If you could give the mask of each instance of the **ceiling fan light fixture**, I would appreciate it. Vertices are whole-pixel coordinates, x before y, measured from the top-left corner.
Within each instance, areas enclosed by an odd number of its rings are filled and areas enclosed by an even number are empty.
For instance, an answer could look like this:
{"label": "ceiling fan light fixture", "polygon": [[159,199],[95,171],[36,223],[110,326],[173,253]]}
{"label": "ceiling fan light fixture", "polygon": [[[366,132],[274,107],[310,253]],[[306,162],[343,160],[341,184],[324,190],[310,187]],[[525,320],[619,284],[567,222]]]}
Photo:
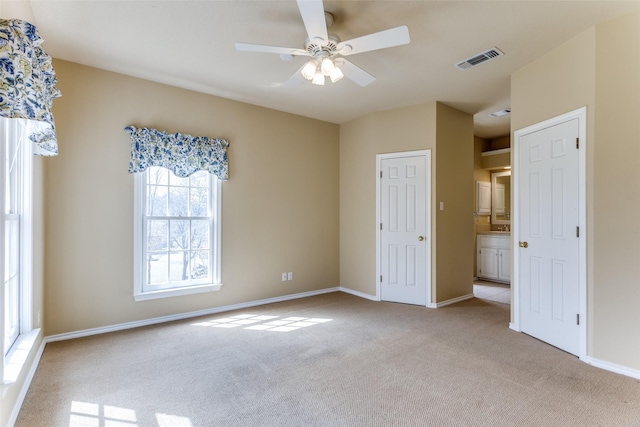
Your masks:
{"label": "ceiling fan light fixture", "polygon": [[313,76],[312,83],[316,85],[323,86],[325,82],[325,76],[320,72],[318,72]]}
{"label": "ceiling fan light fixture", "polygon": [[331,72],[329,76],[331,80],[332,83],[335,83],[343,78],[344,76],[343,72],[341,71],[339,67],[336,66]]}
{"label": "ceiling fan light fixture", "polygon": [[306,79],[308,80],[312,80],[316,74],[317,68],[317,63],[313,60],[311,60],[304,65],[301,71],[302,76]]}
{"label": "ceiling fan light fixture", "polygon": [[332,72],[336,67],[333,61],[330,57],[326,57],[322,59],[321,64],[321,71],[324,76],[330,76]]}

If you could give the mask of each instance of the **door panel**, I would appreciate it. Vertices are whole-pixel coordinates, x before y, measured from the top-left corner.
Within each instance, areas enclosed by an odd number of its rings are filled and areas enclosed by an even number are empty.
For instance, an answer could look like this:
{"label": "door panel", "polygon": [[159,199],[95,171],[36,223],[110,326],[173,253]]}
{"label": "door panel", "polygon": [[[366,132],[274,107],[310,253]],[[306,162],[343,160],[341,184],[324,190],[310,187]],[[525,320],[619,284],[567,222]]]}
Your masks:
{"label": "door panel", "polygon": [[498,279],[505,281],[511,281],[511,253],[510,249],[498,249],[499,260],[498,275]]}
{"label": "door panel", "polygon": [[481,276],[487,278],[498,278],[498,249],[494,248],[489,248],[483,247],[480,250]]}
{"label": "door panel", "polygon": [[578,118],[520,137],[519,180],[520,199],[519,238],[528,243],[528,247],[519,247],[520,267],[520,322],[522,331],[571,353],[577,354],[579,350],[579,328],[576,321],[579,310],[579,242],[576,232],[579,221],[579,153],[575,143],[578,133]]}
{"label": "door panel", "polygon": [[381,285],[381,300],[421,305],[426,304],[426,187],[426,157],[421,155],[408,157],[390,158],[381,160],[380,211],[381,224],[380,241],[381,254],[380,259]]}

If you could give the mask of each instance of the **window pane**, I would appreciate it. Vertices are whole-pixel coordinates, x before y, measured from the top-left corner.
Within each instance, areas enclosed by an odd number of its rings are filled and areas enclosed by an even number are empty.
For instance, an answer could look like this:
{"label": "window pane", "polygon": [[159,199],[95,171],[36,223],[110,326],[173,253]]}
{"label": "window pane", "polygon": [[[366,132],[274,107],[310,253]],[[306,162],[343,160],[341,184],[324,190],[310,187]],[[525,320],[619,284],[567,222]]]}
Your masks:
{"label": "window pane", "polygon": [[153,251],[168,250],[168,220],[149,220],[147,224],[148,224],[147,235],[148,239],[147,244],[147,251]]}
{"label": "window pane", "polygon": [[166,169],[161,167],[154,167],[148,167],[147,183],[151,185],[162,185],[166,186],[169,184],[168,177],[170,172]]}
{"label": "window pane", "polygon": [[169,216],[188,216],[188,197],[189,189],[185,187],[170,187],[169,194]]}
{"label": "window pane", "polygon": [[193,220],[191,224],[191,250],[200,249],[209,249],[209,220]]}
{"label": "window pane", "polygon": [[163,186],[151,185],[148,188],[148,205],[147,209],[148,215],[153,216],[162,216],[167,215],[167,207],[168,197],[167,187]]}
{"label": "window pane", "polygon": [[11,215],[6,222],[5,235],[6,246],[5,259],[6,259],[5,266],[5,276],[8,278],[18,275],[19,263],[20,242],[19,237],[19,220],[17,215]]}
{"label": "window pane", "polygon": [[20,169],[19,168],[20,161],[16,143],[6,142],[6,163],[5,168],[6,178],[5,211],[7,213],[16,214],[18,211],[19,196],[18,185]]}
{"label": "window pane", "polygon": [[19,282],[18,277],[14,276],[5,284],[5,328],[4,347],[7,352],[18,336],[19,334]]}
{"label": "window pane", "polygon": [[189,266],[189,251],[182,251],[178,252],[170,252],[170,282],[177,282],[184,281],[188,280]]}
{"label": "window pane", "polygon": [[208,215],[208,209],[209,197],[208,199],[209,192],[207,188],[191,188],[190,193],[190,200],[191,216],[195,216],[204,217]]}
{"label": "window pane", "polygon": [[196,251],[192,253],[192,258],[191,262],[192,268],[192,279],[203,279],[209,276],[209,251]]}
{"label": "window pane", "polygon": [[191,187],[193,187],[208,188],[210,179],[209,174],[207,171],[198,171],[190,176],[190,183]]}
{"label": "window pane", "polygon": [[176,176],[173,172],[170,172],[170,184],[171,186],[175,186],[188,187],[189,185],[189,177],[184,178]]}
{"label": "window pane", "polygon": [[160,284],[168,282],[168,257],[167,253],[157,253],[153,254],[147,254],[147,284]]}
{"label": "window pane", "polygon": [[189,250],[190,224],[190,220],[171,220],[170,223],[170,240],[171,238],[170,247],[173,250],[180,249]]}
{"label": "window pane", "polygon": [[5,255],[4,260],[5,266],[4,289],[5,306],[4,309],[5,315],[4,348],[7,353],[11,346],[17,338],[19,334],[19,315],[20,305],[19,294],[20,290],[19,261],[20,246],[19,233],[19,219],[18,215],[8,215],[5,224]]}

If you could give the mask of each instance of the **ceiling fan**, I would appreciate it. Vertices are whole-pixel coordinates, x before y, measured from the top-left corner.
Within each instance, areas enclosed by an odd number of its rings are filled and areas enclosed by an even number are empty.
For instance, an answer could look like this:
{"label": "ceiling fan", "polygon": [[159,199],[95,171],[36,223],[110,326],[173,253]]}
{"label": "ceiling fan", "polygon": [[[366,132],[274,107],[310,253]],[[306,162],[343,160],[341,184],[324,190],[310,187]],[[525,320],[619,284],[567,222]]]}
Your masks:
{"label": "ceiling fan", "polygon": [[283,86],[294,86],[307,79],[318,85],[324,85],[327,76],[333,83],[345,76],[363,87],[375,81],[375,77],[343,57],[360,53],[408,44],[410,40],[408,26],[401,26],[363,36],[346,41],[341,41],[337,35],[328,33],[327,29],[333,22],[333,15],[324,11],[322,0],[297,0],[298,7],[308,36],[303,49],[243,43],[235,43],[236,50],[243,51],[281,54],[282,60],[290,60],[295,56],[306,56],[312,58],[297,71]]}

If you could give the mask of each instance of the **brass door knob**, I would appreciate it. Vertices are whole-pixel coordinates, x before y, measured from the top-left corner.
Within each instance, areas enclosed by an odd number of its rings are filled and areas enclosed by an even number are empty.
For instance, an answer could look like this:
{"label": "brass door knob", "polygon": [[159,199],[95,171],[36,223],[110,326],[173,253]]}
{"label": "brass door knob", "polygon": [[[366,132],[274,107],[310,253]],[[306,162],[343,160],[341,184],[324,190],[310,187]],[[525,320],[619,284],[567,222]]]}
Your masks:
{"label": "brass door knob", "polygon": [[419,241],[423,241],[424,240],[424,236],[419,236],[418,239]]}
{"label": "brass door knob", "polygon": [[527,248],[528,246],[528,242],[524,241],[525,242],[520,241],[519,244],[519,246],[523,248]]}

